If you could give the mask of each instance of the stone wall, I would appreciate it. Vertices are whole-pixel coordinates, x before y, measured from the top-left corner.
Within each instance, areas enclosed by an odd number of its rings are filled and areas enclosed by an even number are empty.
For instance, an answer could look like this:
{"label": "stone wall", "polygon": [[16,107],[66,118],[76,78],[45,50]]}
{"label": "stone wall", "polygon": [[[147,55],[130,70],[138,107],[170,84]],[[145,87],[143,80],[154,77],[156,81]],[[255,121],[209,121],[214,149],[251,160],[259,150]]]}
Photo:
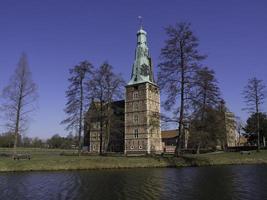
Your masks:
{"label": "stone wall", "polygon": [[161,137],[160,126],[160,96],[159,89],[156,85],[149,83],[144,83],[140,84],[132,85],[126,87],[125,115],[125,154],[132,153],[157,153],[162,151]]}

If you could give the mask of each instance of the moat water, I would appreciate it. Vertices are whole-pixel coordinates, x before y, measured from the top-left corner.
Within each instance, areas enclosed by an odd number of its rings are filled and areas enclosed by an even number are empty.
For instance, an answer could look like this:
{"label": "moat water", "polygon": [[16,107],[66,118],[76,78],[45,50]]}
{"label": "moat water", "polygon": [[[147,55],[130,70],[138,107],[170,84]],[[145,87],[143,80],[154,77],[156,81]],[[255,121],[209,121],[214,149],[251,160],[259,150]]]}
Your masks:
{"label": "moat water", "polygon": [[131,199],[150,200],[155,199],[172,200],[229,200],[233,199],[236,200],[240,199],[245,200],[262,200],[267,199],[267,165],[246,165],[242,166],[226,166],[186,168],[142,169],[110,170],[50,172],[5,173],[0,173],[0,200],[43,200],[87,200],[94,199],[101,200],[110,199],[114,200],[125,199]]}

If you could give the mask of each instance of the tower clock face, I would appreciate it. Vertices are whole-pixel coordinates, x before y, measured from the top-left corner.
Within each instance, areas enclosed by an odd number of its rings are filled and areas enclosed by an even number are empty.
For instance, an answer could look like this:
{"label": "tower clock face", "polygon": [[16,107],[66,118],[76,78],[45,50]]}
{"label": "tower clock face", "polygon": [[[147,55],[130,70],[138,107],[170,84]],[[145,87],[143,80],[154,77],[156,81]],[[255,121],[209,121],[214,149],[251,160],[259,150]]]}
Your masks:
{"label": "tower clock face", "polygon": [[148,76],[149,74],[149,66],[145,64],[141,65],[141,75],[144,76]]}

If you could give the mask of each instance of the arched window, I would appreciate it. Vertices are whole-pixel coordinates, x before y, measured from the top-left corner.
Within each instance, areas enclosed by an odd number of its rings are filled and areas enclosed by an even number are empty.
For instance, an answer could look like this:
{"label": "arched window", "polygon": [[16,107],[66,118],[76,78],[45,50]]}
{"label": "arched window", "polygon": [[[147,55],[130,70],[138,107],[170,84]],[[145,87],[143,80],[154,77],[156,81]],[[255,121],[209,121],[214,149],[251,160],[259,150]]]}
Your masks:
{"label": "arched window", "polygon": [[138,124],[138,115],[134,115],[134,123],[137,124]]}
{"label": "arched window", "polygon": [[138,99],[138,91],[135,91],[133,94],[133,99]]}
{"label": "arched window", "polygon": [[134,102],[133,105],[133,110],[136,110],[134,111],[138,110],[138,102]]}

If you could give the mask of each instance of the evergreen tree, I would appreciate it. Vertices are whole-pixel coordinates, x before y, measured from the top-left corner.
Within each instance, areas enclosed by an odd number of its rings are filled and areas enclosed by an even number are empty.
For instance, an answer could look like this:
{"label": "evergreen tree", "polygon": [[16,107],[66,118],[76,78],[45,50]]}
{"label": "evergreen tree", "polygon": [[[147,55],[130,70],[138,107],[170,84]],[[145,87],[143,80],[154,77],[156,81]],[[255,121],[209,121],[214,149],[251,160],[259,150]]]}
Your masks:
{"label": "evergreen tree", "polygon": [[[216,120],[218,116],[215,115],[220,113],[216,112],[216,106],[218,106],[221,99],[220,97],[220,93],[214,73],[214,71],[205,67],[197,70],[194,79],[194,92],[190,94],[192,94],[191,100],[193,107],[193,112],[192,117],[193,119],[192,124],[193,130],[191,134],[195,141],[197,141],[197,154],[199,151],[201,144],[208,144],[214,131],[212,126],[217,122]],[[214,143],[214,136],[213,141]]]}
{"label": "evergreen tree", "polygon": [[265,113],[259,112],[258,115],[255,113],[250,115],[246,122],[246,126],[244,127],[245,135],[248,139],[249,142],[253,143],[257,143],[257,123],[258,117],[259,115],[259,124],[260,130],[259,128],[260,141],[263,141],[265,136],[266,139],[267,135],[267,116]]}
{"label": "evergreen tree", "polygon": [[265,100],[266,96],[265,86],[262,80],[260,80],[255,77],[253,78],[248,80],[248,82],[244,89],[243,94],[247,107],[244,109],[247,109],[249,113],[255,114],[257,118],[257,148],[259,152],[260,146],[260,128],[261,130],[260,123],[260,117],[261,107]]}

